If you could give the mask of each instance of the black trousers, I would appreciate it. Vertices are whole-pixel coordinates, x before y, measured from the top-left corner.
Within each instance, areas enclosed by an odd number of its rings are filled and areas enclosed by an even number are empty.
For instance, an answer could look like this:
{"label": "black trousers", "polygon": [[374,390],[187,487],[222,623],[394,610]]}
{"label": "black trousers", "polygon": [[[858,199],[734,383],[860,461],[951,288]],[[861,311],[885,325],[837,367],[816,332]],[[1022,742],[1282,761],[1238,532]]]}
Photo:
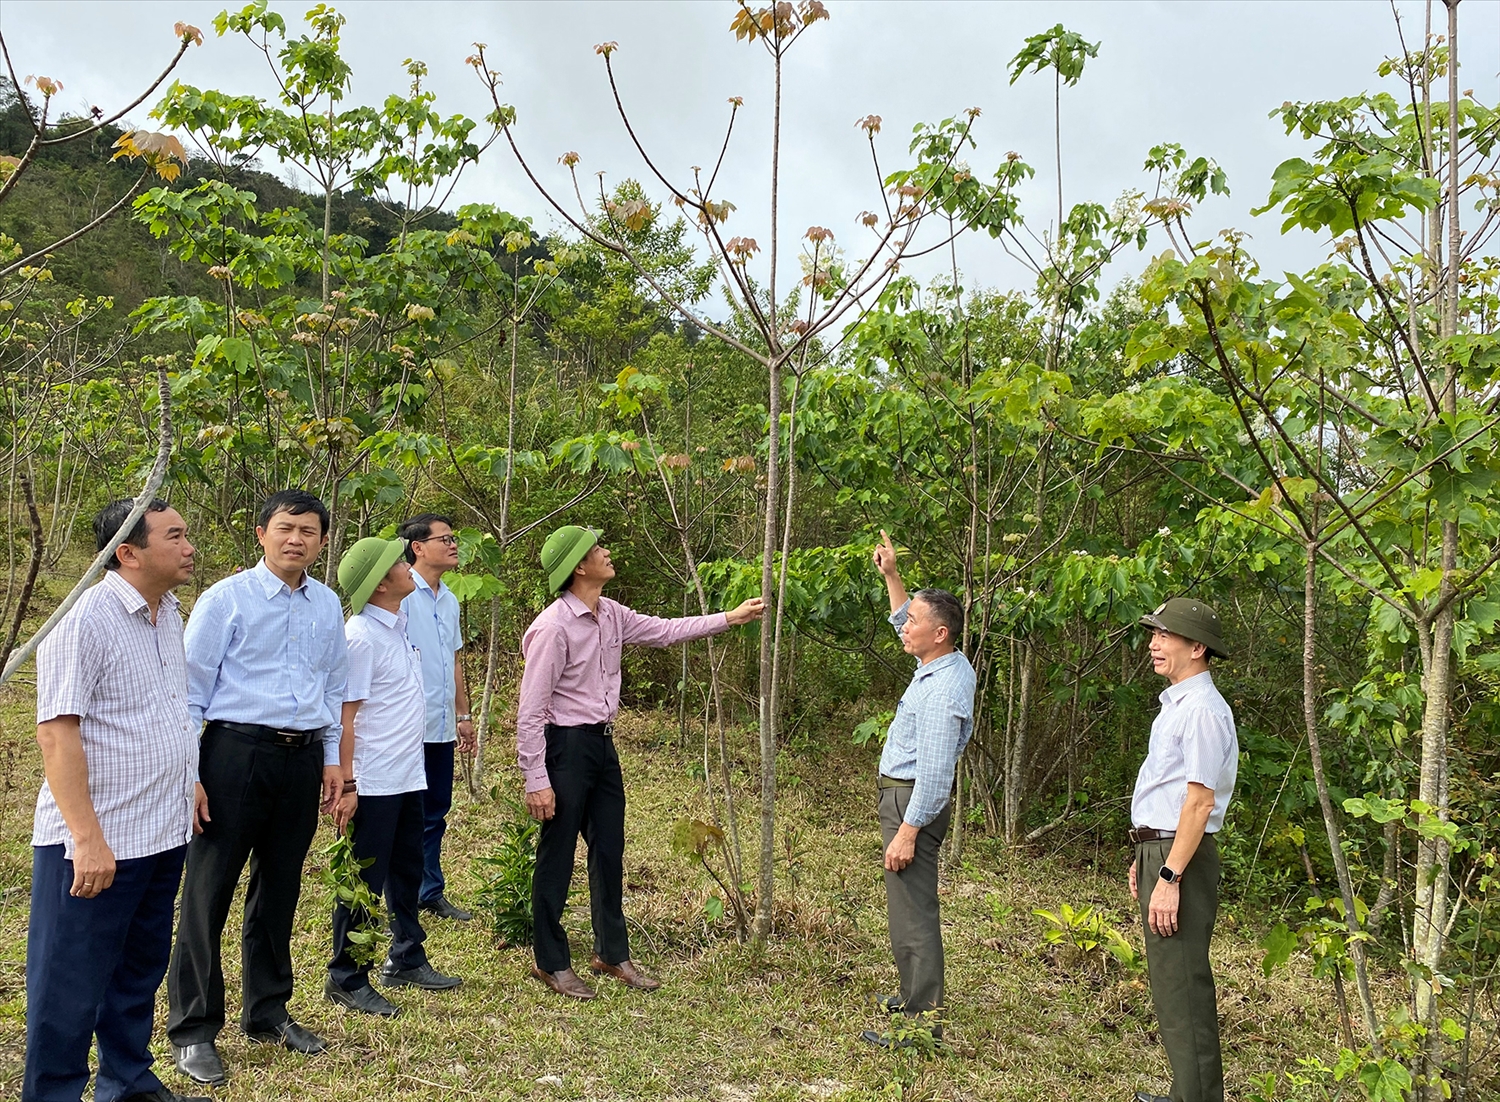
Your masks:
{"label": "black trousers", "polygon": [[547,726],[545,763],[556,800],[555,815],[541,825],[533,884],[536,965],[546,973],[571,968],[570,949],[561,922],[573,870],[577,838],[581,832],[587,845],[594,952],[611,965],[630,959],[623,905],[623,863],[626,801],[618,755],[611,737],[573,728]]}
{"label": "black trousers", "polygon": [[[398,970],[415,969],[427,961],[423,945],[426,936],[418,917],[419,890],[423,873],[423,792],[419,790],[402,794],[360,797],[352,822],[354,853],[362,861],[372,861],[361,873],[374,896],[385,896],[392,934],[388,957]],[[368,975],[373,963],[357,964],[349,952],[348,933],[368,917],[364,910],[353,911],[339,903],[333,911],[333,958],[328,968],[331,979],[348,992],[369,984]]]}
{"label": "black trousers", "polygon": [[26,964],[26,1052],[21,1102],[78,1102],[89,1078],[89,1052],[96,1034],[99,1055],[95,1102],[109,1102],[158,1090],[162,1084],[153,1072],[150,1046],[156,995],[167,966],[174,909],[186,846],[181,846],[149,856],[118,861],[113,885],[91,899],[70,896],[75,869],[61,844],[35,847]]}
{"label": "black trousers", "polygon": [[290,939],[302,881],[304,861],[317,827],[324,749],[320,740],[294,749],[210,725],[203,734],[199,775],[207,796],[211,821],[189,842],[178,932],[168,974],[168,1035],[177,1046],[212,1041],[225,1024],[225,994],[220,943],[236,887],[247,860],[250,868],[241,941],[243,999],[240,1023],[247,1032],[267,1032],[289,1018],[286,1005],[294,991]]}

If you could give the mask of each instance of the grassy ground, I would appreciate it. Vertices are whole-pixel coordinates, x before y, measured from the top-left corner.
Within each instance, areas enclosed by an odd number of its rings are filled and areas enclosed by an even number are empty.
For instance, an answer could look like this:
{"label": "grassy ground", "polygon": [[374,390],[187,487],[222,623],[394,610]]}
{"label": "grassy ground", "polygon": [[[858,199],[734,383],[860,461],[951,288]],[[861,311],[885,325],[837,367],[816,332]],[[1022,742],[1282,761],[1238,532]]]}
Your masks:
{"label": "grassy ground", "polygon": [[[781,804],[782,823],[794,833],[795,886],[783,876],[784,907],[776,936],[761,954],[739,945],[725,927],[705,926],[706,877],[670,853],[670,831],[678,816],[698,812],[698,785],[670,739],[676,728],[638,715],[619,736],[629,798],[626,903],[635,958],[666,982],[660,993],[642,995],[605,980],[595,1003],[575,1004],[553,996],[528,976],[529,951],[497,948],[483,924],[432,923],[428,945],[435,966],[466,978],[454,993],[393,992],[405,1013],[394,1022],[374,1021],[335,1008],[320,996],[329,947],[329,896],[311,867],[330,836],[325,825],[314,848],[294,936],[298,983],[291,1013],[333,1042],[330,1052],[312,1059],[249,1043],[232,1023],[219,1040],[231,1077],[221,1099],[712,1099],[721,1102],[830,1099],[1126,1099],[1137,1086],[1165,1090],[1166,1068],[1142,979],[1114,972],[1102,977],[1064,968],[1043,950],[1034,908],[1103,903],[1137,946],[1140,934],[1121,876],[1099,876],[1009,853],[989,840],[971,836],[962,866],[945,870],[943,896],[952,1053],[933,1059],[874,1051],[858,1039],[858,1030],[879,1025],[870,996],[896,988],[885,932],[870,756],[844,747],[802,763]],[[1251,1076],[1295,1066],[1298,1054],[1329,1054],[1337,1034],[1331,996],[1298,962],[1269,981],[1260,976],[1257,925],[1230,906],[1214,946],[1231,1097],[1243,1098]],[[24,1032],[24,964],[31,809],[40,772],[28,688],[21,684],[0,692],[0,1098],[19,1094]],[[462,904],[474,889],[471,860],[490,846],[502,810],[460,800],[450,824],[448,861],[451,895]],[[567,919],[577,957],[588,953],[586,878],[579,874]],[[191,1086],[171,1068],[168,1044],[158,1037],[158,1072],[178,1092]],[[233,1017],[237,1010],[238,965],[231,935],[226,959]]]}

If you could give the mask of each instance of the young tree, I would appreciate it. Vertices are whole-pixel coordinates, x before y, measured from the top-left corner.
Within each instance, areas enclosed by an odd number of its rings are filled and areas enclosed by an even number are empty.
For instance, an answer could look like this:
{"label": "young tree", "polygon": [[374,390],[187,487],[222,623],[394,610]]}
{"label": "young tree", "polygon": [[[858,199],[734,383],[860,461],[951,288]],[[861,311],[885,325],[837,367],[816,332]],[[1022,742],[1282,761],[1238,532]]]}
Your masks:
{"label": "young tree", "polygon": [[753,936],[761,942],[770,934],[774,885],[776,757],[785,571],[776,571],[777,550],[788,547],[787,519],[795,495],[794,466],[783,453],[783,433],[789,448],[796,446],[782,420],[787,377],[799,380],[819,342],[867,308],[903,258],[921,253],[917,232],[933,215],[953,216],[959,228],[978,227],[997,234],[1014,212],[1013,186],[1028,169],[1017,160],[1006,161],[991,184],[982,184],[960,159],[978,111],[920,129],[910,148],[917,159],[913,168],[884,177],[875,147],[881,119],[871,115],[858,124],[869,142],[882,192],[883,215],[867,212],[859,219],[874,237],[860,262],[848,261],[834,254],[832,231],[812,226],[804,236],[809,253],[805,300],[785,295],[780,218],[783,75],[788,53],[810,27],[829,16],[820,0],[755,8],[743,3],[730,25],[738,40],[764,47],[771,69],[772,118],[768,149],[771,183],[766,206],[767,262],[757,275],[752,268],[762,250],[756,238],[728,235],[725,226],[738,207],[715,190],[742,98],[732,98],[729,124],[711,170],[695,170],[690,184],[670,181],[640,142],[619,93],[612,62],[617,43],[599,45],[621,121],[654,180],[697,225],[733,312],[733,324],[721,324],[695,309],[642,262],[629,236],[651,224],[655,209],[645,198],[613,202],[601,187],[604,221],[590,220],[576,176],[577,153],[560,158],[574,175],[574,204],[566,204],[543,185],[519,146],[513,109],[499,102],[499,74],[488,67],[484,46],[471,59],[495,105],[489,121],[502,128],[524,171],[558,213],[581,235],[628,261],[676,315],[762,366],[766,373],[767,421],[761,593],[774,613],[761,634],[759,730],[761,773],[761,819],[758,887]]}

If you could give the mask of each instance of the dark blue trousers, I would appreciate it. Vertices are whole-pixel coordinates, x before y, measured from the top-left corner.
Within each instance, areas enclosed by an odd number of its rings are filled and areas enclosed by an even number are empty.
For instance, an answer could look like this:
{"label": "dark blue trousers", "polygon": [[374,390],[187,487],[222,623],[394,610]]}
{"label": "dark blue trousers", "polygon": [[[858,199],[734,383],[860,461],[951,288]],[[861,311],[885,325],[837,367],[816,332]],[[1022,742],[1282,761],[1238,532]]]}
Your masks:
{"label": "dark blue trousers", "polygon": [[423,847],[424,867],[419,899],[424,903],[432,902],[444,894],[446,883],[441,867],[441,848],[446,829],[446,816],[451,808],[455,762],[455,742],[424,743],[424,761],[427,787],[423,799],[424,820]]}
{"label": "dark blue trousers", "polygon": [[35,847],[26,965],[27,1029],[22,1102],[79,1102],[88,1079],[90,1045],[96,1035],[99,1055],[95,1102],[108,1102],[161,1088],[149,1049],[157,991],[165,974],[170,953],[175,903],[183,869],[186,845],[146,857],[119,861],[112,886],[90,900],[69,895],[75,872],[61,845]]}

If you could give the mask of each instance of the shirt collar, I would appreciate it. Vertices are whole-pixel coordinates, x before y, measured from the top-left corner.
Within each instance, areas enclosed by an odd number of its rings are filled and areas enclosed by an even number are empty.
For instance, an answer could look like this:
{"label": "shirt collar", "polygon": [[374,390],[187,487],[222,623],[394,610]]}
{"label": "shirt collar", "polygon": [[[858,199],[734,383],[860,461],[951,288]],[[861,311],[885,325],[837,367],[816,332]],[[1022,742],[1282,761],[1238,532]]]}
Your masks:
{"label": "shirt collar", "polygon": [[301,580],[297,587],[290,587],[273,573],[272,574],[263,557],[253,569],[252,573],[257,577],[267,599],[273,598],[283,590],[291,592],[303,592],[306,596],[310,579],[308,573],[304,570]]}
{"label": "shirt collar", "polygon": [[1201,673],[1166,687],[1159,695],[1159,699],[1163,705],[1180,703],[1187,695],[1206,687],[1213,687],[1211,672],[1206,670]]}
{"label": "shirt collar", "polygon": [[423,575],[413,566],[411,573],[416,588],[430,593],[435,599],[447,590],[445,582],[440,578],[438,585],[435,590],[427,581]]}
{"label": "shirt collar", "polygon": [[[102,582],[119,600],[128,613],[138,613],[149,608],[146,598],[127,580],[116,570],[106,570]],[[176,599],[170,593],[163,596],[163,601],[175,603]]]}
{"label": "shirt collar", "polygon": [[945,669],[964,657],[960,651],[954,650],[919,666],[914,676],[916,678],[921,678]]}
{"label": "shirt collar", "polygon": [[405,612],[393,613],[372,604],[367,603],[361,610],[360,615],[366,615],[389,628],[398,629],[402,627],[406,618]]}
{"label": "shirt collar", "polygon": [[585,603],[570,591],[565,591],[560,599],[575,617],[586,615],[594,615]]}

